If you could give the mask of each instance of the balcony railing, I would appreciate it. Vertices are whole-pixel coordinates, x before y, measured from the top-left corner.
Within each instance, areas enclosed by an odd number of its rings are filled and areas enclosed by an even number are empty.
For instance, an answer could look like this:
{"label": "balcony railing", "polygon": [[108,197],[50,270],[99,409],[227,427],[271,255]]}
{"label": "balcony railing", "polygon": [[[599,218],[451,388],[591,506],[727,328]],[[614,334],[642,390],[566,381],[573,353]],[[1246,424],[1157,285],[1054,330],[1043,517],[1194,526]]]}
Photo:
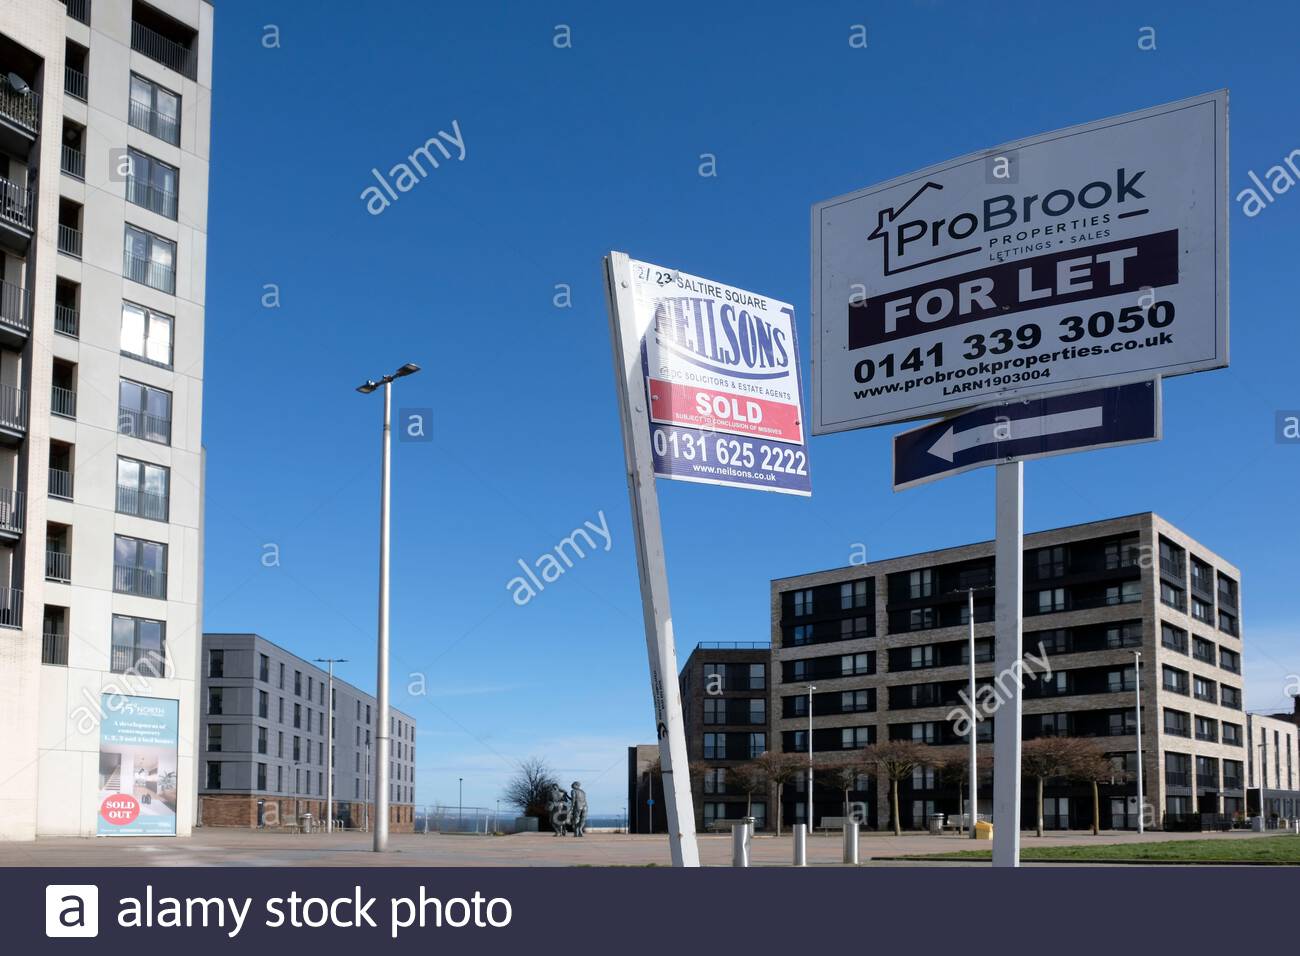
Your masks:
{"label": "balcony railing", "polygon": [[68,634],[56,631],[45,631],[42,635],[42,664],[60,666],[68,666]]}
{"label": "balcony railing", "polygon": [[63,0],[66,7],[68,16],[73,18],[84,24],[89,25],[90,21],[90,0]]}
{"label": "balcony railing", "polygon": [[52,414],[68,418],[76,419],[76,404],[77,394],[75,390],[57,386],[52,386],[51,403],[51,410]]}
{"label": "balcony railing", "polygon": [[135,487],[119,484],[117,490],[117,513],[125,514],[161,521],[168,521],[168,502],[167,497]]}
{"label": "balcony railing", "polygon": [[0,588],[0,627],[4,627],[21,629],[22,623],[23,591],[19,589],[9,588]]}
{"label": "balcony railing", "polygon": [[171,417],[158,416],[136,409],[119,406],[119,433],[125,435],[170,445],[171,429]]}
{"label": "balcony railing", "polygon": [[0,281],[0,322],[9,327],[20,331],[26,334],[30,332],[29,295],[27,290],[10,281]]}
{"label": "balcony railing", "polygon": [[114,592],[158,599],[166,599],[166,588],[167,576],[166,572],[140,567],[114,565]]}
{"label": "balcony railing", "polygon": [[83,102],[87,102],[88,78],[86,74],[70,66],[65,66],[65,93]]}
{"label": "balcony railing", "polygon": [[85,157],[83,152],[69,145],[63,144],[61,152],[61,170],[68,175],[76,179],[84,181]]}
{"label": "balcony railing", "polygon": [[33,228],[32,215],[31,190],[12,182],[4,178],[0,178],[0,217],[7,222],[29,231]]}
{"label": "balcony railing", "polygon": [[148,104],[132,99],[129,103],[128,117],[130,125],[173,145],[179,145],[180,141],[179,120],[174,116],[168,115],[154,109]]}
{"label": "balcony railing", "polygon": [[177,219],[177,198],[176,193],[130,176],[126,182],[126,198],[130,202],[171,219]]}
{"label": "balcony railing", "polygon": [[1171,771],[1166,771],[1165,780],[1167,786],[1176,787],[1190,787],[1191,783],[1191,776],[1189,772]]}
{"label": "balcony railing", "polygon": [[56,304],[54,326],[56,332],[75,338],[79,336],[79,310],[74,307]]}
{"label": "balcony railing", "polygon": [[175,270],[171,265],[135,255],[128,250],[124,254],[123,274],[128,279],[170,294],[175,293]]}
{"label": "balcony railing", "polygon": [[15,90],[6,82],[0,82],[0,115],[6,118],[34,135],[38,132],[40,123],[40,95],[30,89],[21,93]]}
{"label": "balcony railing", "polygon": [[58,227],[58,251],[68,255],[80,259],[82,255],[82,234],[79,229],[60,223]]}
{"label": "balcony railing", "polygon": [[196,79],[195,52],[137,22],[132,21],[131,48],[192,80]]}
{"label": "balcony railing", "polygon": [[70,471],[53,467],[49,467],[48,492],[49,496],[69,500],[73,500],[73,476]]}
{"label": "balcony railing", "polygon": [[25,509],[25,504],[23,492],[16,490],[0,488],[0,530],[8,531],[14,533],[22,533],[24,529]]}
{"label": "balcony railing", "polygon": [[165,650],[159,650],[113,644],[111,648],[111,670],[115,673],[133,673],[145,676],[165,676],[166,670]]}
{"label": "balcony railing", "polygon": [[54,550],[46,550],[46,566],[45,575],[47,580],[58,582],[67,583],[71,582],[70,566],[71,556],[69,552]]}
{"label": "balcony railing", "polygon": [[28,420],[28,397],[25,391],[16,387],[8,385],[0,385],[0,427],[26,432]]}

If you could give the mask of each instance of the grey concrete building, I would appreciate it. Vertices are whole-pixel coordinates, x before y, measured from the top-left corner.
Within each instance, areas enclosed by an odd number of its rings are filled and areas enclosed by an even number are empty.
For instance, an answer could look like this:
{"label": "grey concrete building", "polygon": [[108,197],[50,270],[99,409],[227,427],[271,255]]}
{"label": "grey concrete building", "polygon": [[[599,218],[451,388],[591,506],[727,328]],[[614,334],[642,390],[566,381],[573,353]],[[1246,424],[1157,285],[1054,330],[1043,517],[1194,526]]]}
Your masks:
{"label": "grey concrete building", "polygon": [[[255,634],[212,633],[203,635],[203,700],[200,742],[200,824],[208,826],[296,826],[303,813],[324,821],[327,762],[327,712],[332,714],[334,741],[334,818],[346,827],[368,828],[373,818],[377,721],[376,699],[335,675],[333,700],[327,708],[328,671]],[[416,724],[411,716],[390,707],[391,760],[390,773],[390,826],[396,833],[414,828]]]}
{"label": "grey concrete building", "polygon": [[[1101,740],[1116,769],[1115,783],[1102,785],[1102,827],[1135,827],[1139,808],[1132,776],[1136,766],[1135,652],[1141,651],[1142,748],[1148,824],[1173,828],[1229,819],[1245,810],[1247,746],[1242,694],[1241,575],[1236,567],[1155,514],[1146,513],[1025,535],[1024,648],[1051,663],[1023,687],[1023,739],[1055,735],[1083,736]],[[773,745],[798,754],[808,750],[808,684],[817,686],[812,698],[814,763],[826,765],[854,749],[883,740],[911,740],[931,747],[934,759],[900,787],[900,819],[905,827],[923,827],[932,815],[958,813],[958,787],[937,768],[948,758],[962,759],[968,746],[953,717],[967,686],[967,594],[975,588],[976,672],[981,685],[993,680],[993,542],[975,544],[774,580],[771,584],[771,713]],[[1079,828],[1092,822],[1091,789],[1064,782],[1047,788],[1046,826]],[[869,825],[886,825],[887,781],[863,778],[853,800],[864,805]],[[991,812],[992,720],[979,723],[980,812]],[[842,814],[843,794],[818,782],[814,794],[814,821]],[[806,820],[805,795],[797,785],[787,789],[785,820]],[[1032,787],[1025,787],[1025,820],[1033,820]]]}
{"label": "grey concrete building", "polygon": [[[105,796],[139,797],[154,817],[165,803],[176,833],[188,834],[195,815],[198,651],[201,627],[203,480],[201,435],[213,9],[205,0],[0,0],[0,724],[0,762],[7,770],[0,796],[0,839],[95,834]],[[126,766],[120,752],[101,754],[106,702],[151,697],[179,714],[175,742]]]}

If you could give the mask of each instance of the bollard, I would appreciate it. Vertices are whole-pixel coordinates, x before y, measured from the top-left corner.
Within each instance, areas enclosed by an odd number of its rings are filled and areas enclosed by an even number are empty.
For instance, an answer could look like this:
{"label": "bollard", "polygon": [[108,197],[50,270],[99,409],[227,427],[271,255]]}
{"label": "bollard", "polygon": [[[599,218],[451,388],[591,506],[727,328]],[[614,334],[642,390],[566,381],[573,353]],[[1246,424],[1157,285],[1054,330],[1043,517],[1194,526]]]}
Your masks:
{"label": "bollard", "polygon": [[859,861],[859,823],[846,820],[843,825],[843,860],[845,864],[857,865]]}
{"label": "bollard", "polygon": [[751,817],[746,817],[734,823],[732,828],[733,844],[733,867],[748,867],[750,863],[750,849],[755,818]]}
{"label": "bollard", "polygon": [[793,865],[802,867],[807,865],[807,851],[806,846],[807,826],[804,824],[795,824],[793,828],[794,841],[793,842],[794,854]]}

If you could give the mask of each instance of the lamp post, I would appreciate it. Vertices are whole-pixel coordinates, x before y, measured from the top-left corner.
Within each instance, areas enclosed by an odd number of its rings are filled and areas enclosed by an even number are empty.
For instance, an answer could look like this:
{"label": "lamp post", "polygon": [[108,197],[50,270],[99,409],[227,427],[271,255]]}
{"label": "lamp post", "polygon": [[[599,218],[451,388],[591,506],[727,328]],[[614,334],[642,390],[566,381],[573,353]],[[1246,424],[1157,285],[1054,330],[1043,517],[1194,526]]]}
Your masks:
{"label": "lamp post", "polygon": [[1141,712],[1141,683],[1140,679],[1141,651],[1134,651],[1135,661],[1135,702],[1136,724],[1137,758],[1137,782],[1136,780],[1138,808],[1137,830],[1140,836],[1144,833],[1145,806],[1144,802]]}
{"label": "lamp post", "polygon": [[977,814],[977,784],[976,682],[975,667],[976,661],[974,588],[968,588],[968,647],[969,667],[968,690],[970,710],[968,772],[969,795],[967,824],[969,836],[973,840],[976,836],[975,825]]}
{"label": "lamp post", "polygon": [[334,816],[334,769],[333,765],[334,749],[333,733],[334,729],[334,706],[333,667],[335,663],[347,662],[347,659],[326,658],[317,658],[316,662],[324,662],[328,664],[328,694],[330,702],[326,716],[327,721],[326,796],[326,825],[327,833],[332,833]]}
{"label": "lamp post", "polygon": [[808,756],[809,760],[807,782],[807,822],[809,835],[812,831],[814,810],[813,799],[814,772],[813,767],[813,694],[816,689],[815,685],[809,684],[808,689]]}
{"label": "lamp post", "polygon": [[373,850],[380,853],[387,849],[389,805],[389,680],[389,561],[391,430],[391,385],[394,380],[418,372],[420,367],[408,362],[393,373],[384,376],[378,381],[368,380],[356,389],[363,394],[374,393],[382,384],[384,396],[381,465],[380,533],[377,674],[377,760],[375,789],[376,811]]}

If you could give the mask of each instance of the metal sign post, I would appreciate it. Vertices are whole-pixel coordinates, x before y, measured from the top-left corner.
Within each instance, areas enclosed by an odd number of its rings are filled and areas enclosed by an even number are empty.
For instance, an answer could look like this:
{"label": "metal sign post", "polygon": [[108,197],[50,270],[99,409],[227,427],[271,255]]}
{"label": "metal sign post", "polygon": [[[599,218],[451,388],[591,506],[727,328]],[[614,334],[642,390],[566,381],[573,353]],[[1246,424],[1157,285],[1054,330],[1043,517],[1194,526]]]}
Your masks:
{"label": "metal sign post", "polygon": [[626,254],[613,252],[605,260],[616,385],[621,418],[630,502],[642,601],[672,863],[676,867],[699,867],[699,860],[685,740],[669,594],[650,441],[649,420],[641,361],[641,338],[634,324],[630,264]]}
{"label": "metal sign post", "polygon": [[996,466],[995,625],[995,664],[998,675],[1014,675],[1007,683],[1011,699],[1002,700],[994,715],[994,821],[993,866],[998,867],[1019,867],[1021,795],[1021,740],[1022,696],[1019,680],[1023,669],[1022,650],[1023,575],[1023,461],[1001,462]]}

